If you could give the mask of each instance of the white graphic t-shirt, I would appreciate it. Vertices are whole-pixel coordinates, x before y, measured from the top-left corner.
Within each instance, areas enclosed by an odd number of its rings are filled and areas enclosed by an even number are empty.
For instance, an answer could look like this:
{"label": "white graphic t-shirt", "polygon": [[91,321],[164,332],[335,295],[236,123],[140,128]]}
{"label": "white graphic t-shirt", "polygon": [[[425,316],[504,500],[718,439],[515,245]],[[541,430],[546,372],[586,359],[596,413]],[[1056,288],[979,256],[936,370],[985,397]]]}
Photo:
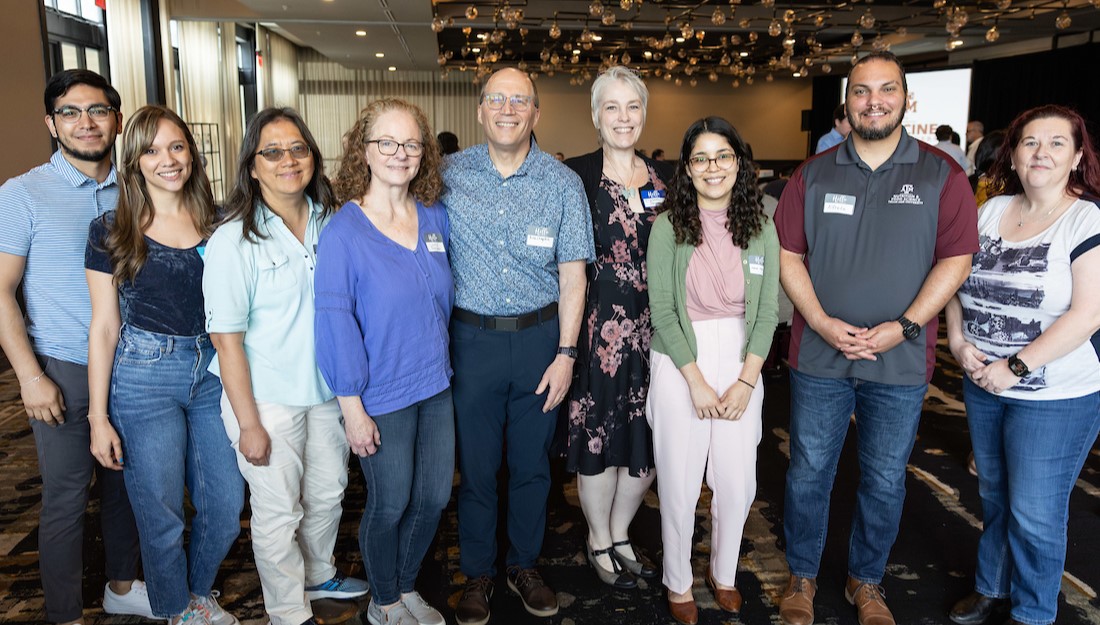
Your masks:
{"label": "white graphic t-shirt", "polygon": [[[1069,309],[1072,296],[1071,264],[1076,258],[1100,244],[1100,207],[1090,201],[1078,200],[1047,229],[1035,237],[1022,241],[1004,241],[1000,234],[1000,224],[1012,196],[997,196],[982,205],[978,218],[980,250],[973,257],[971,274],[958,292],[963,311],[963,331],[968,341],[992,359],[1005,358],[1018,352],[1038,337]],[[1067,354],[1033,371],[1001,396],[1018,399],[1045,400],[1075,398],[1100,390],[1100,362],[1094,337]]]}

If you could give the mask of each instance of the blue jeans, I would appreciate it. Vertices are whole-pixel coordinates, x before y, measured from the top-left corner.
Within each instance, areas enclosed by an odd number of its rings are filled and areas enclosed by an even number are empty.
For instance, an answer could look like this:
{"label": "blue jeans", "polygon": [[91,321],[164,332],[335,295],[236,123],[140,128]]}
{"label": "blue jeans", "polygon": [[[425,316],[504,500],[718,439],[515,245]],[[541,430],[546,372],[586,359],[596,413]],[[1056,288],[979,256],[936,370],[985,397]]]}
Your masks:
{"label": "blue jeans", "polygon": [[382,442],[375,455],[360,457],[360,465],[367,483],[367,499],[359,535],[361,549],[374,600],[381,605],[395,604],[403,593],[412,592],[425,554],[436,532],[440,515],[450,499],[454,473],[455,449],[455,429],[451,390],[447,389],[402,410],[372,416],[379,429]]}
{"label": "blue jeans", "polygon": [[[209,594],[222,561],[240,533],[240,514],[243,504],[243,480],[236,465],[236,458],[221,419],[219,378],[206,371],[215,352],[208,336],[168,336],[123,325],[115,357],[109,398],[111,422],[122,440],[125,479],[138,527],[143,565],[153,613],[166,618],[185,611],[193,593],[201,597]],[[185,555],[183,543],[185,523],[184,506],[185,487],[195,508],[188,550]]]}
{"label": "blue jeans", "polygon": [[823,378],[802,373],[791,369],[790,467],[786,476],[785,517],[786,556],[791,574],[809,579],[817,576],[827,533],[830,495],[851,415],[855,411],[860,479],[851,529],[848,574],[857,581],[877,584],[881,582],[889,553],[896,539],[905,493],[906,466],[913,447],[927,385],[892,385],[851,378]]}
{"label": "blue jeans", "polygon": [[979,541],[975,590],[990,597],[1011,597],[1013,619],[1031,625],[1054,623],[1066,551],[1069,497],[1088,453],[1100,430],[1100,392],[1065,400],[1031,400],[1009,399],[988,393],[966,378],[964,382],[964,397],[978,472],[984,530]]}

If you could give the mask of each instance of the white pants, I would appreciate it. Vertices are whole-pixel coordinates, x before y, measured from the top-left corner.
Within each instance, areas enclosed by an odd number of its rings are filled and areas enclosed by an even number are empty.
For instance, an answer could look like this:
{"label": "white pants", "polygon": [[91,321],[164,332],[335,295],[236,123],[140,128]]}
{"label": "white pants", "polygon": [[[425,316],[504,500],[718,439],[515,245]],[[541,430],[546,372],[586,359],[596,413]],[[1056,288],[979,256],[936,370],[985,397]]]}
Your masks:
{"label": "white pants", "polygon": [[[755,497],[757,446],[761,440],[762,380],[758,377],[747,408],[740,420],[698,419],[686,381],[671,359],[663,353],[651,352],[651,380],[646,411],[652,430],[662,526],[664,583],[671,592],[683,593],[692,587],[693,579],[691,560],[696,508],[703,478],[713,493],[711,505],[712,528],[710,569],[718,584],[734,587],[744,525]],[[697,364],[707,382],[720,397],[737,379],[743,364],[740,355],[745,343],[744,319],[731,318],[693,322],[698,348]]]}
{"label": "white pants", "polygon": [[333,553],[342,512],[341,504],[348,481],[348,447],[336,399],[314,406],[291,406],[257,401],[261,423],[272,441],[268,466],[251,465],[238,450],[240,428],[227,396],[223,392],[221,405],[226,431],[237,454],[237,464],[250,489],[251,534],[257,570],[261,581],[265,607],[273,625],[298,625],[313,616],[309,601],[305,597],[305,586],[319,584],[331,579],[336,572]]}

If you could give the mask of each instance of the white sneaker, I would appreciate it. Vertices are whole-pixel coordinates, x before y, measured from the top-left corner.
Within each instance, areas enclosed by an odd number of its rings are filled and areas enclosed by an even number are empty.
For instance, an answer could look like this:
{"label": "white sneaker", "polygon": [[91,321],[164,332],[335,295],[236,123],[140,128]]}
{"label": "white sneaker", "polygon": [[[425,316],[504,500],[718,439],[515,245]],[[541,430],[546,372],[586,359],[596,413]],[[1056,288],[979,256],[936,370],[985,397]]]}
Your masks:
{"label": "white sneaker", "polygon": [[207,618],[212,625],[240,625],[240,621],[233,615],[222,608],[219,604],[216,599],[221,594],[217,591],[212,591],[211,594],[205,597],[194,597],[192,603],[205,612]]}
{"label": "white sneaker", "polygon": [[414,590],[413,592],[402,595],[401,600],[404,605],[415,618],[420,625],[445,625],[446,621],[442,614],[436,609],[424,600],[422,596]]}
{"label": "white sneaker", "polygon": [[158,619],[152,612],[149,600],[148,591],[144,582],[140,580],[133,580],[130,591],[124,594],[117,594],[111,589],[109,581],[105,586],[102,606],[105,613],[116,615],[133,615],[140,616],[150,619]]}
{"label": "white sneaker", "polygon": [[185,611],[176,617],[169,618],[166,622],[170,625],[175,621],[176,625],[211,625],[207,612],[197,601],[192,600]]}
{"label": "white sneaker", "polygon": [[418,621],[409,611],[403,603],[399,603],[385,612],[372,598],[367,610],[367,620],[370,625],[418,625]]}

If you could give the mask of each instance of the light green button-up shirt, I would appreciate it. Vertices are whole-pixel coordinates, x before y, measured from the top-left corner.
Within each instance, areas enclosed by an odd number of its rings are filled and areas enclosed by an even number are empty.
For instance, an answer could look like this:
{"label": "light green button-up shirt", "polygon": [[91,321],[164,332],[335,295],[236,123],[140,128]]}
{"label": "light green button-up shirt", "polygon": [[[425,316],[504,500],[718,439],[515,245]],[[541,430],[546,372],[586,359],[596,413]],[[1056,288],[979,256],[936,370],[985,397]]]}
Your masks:
{"label": "light green button-up shirt", "polygon": [[[314,341],[314,274],[318,236],[326,222],[321,218],[322,207],[310,201],[310,216],[303,243],[298,241],[278,216],[260,203],[259,228],[268,237],[251,242],[244,238],[241,221],[233,221],[219,227],[206,245],[203,284],[207,332],[212,333],[244,333],[244,349],[249,363],[253,393],[255,400],[293,406],[311,406],[330,400],[334,395],[323,379],[316,363]],[[215,356],[209,370],[220,377],[219,361]]]}

